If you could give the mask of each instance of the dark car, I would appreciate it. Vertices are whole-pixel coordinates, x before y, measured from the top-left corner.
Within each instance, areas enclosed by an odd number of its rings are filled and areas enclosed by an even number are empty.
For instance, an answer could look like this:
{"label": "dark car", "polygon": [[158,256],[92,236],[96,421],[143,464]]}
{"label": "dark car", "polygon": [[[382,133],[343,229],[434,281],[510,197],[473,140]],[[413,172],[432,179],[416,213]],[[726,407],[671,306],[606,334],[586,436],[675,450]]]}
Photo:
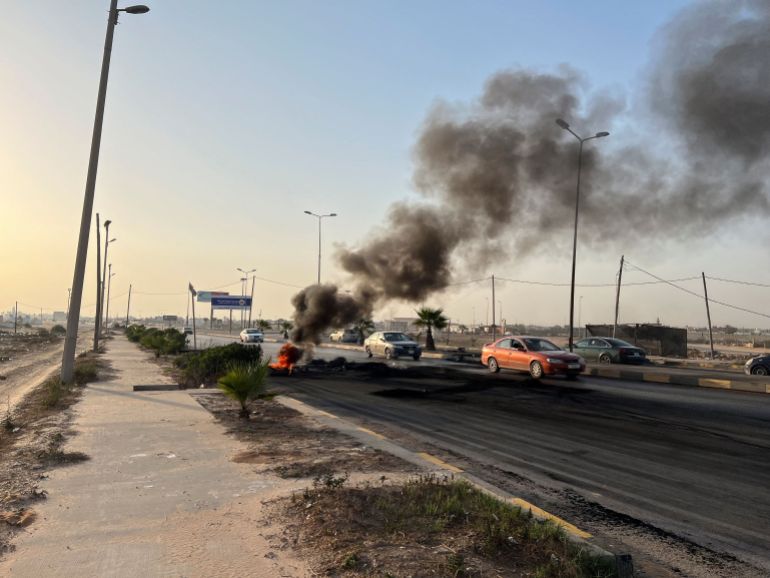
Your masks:
{"label": "dark car", "polygon": [[766,376],[770,375],[770,355],[765,355],[763,356],[755,357],[747,361],[744,367],[745,374],[756,375]]}
{"label": "dark car", "polygon": [[646,363],[647,359],[646,352],[642,349],[622,340],[609,337],[590,337],[579,341],[573,346],[573,351],[581,356],[589,362],[597,362],[606,364],[617,363]]}

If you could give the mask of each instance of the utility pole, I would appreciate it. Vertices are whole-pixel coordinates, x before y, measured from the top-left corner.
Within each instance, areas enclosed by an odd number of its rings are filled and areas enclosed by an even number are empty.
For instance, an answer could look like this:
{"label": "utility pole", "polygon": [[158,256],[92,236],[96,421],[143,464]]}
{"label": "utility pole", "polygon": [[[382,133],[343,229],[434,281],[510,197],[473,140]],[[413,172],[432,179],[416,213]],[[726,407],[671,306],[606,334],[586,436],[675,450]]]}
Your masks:
{"label": "utility pole", "polygon": [[193,324],[193,332],[194,346],[194,350],[197,350],[197,332],[195,314],[195,309],[194,305],[197,292],[192,285],[191,282],[188,282],[188,285],[191,296],[192,302]]}
{"label": "utility pole", "polygon": [[191,296],[188,292],[187,297],[187,302],[186,307],[187,307],[186,311],[185,324],[183,325],[187,326],[189,325],[188,320],[189,322],[189,316],[190,300]]}
{"label": "utility pole", "polygon": [[702,272],[703,283],[704,289],[704,293],[707,315],[709,334],[710,347],[711,359],[713,360],[715,356],[714,354],[713,337],[711,320],[710,316],[709,301],[707,291],[707,287],[706,283],[705,272]]}
{"label": "utility pole", "polygon": [[621,256],[619,271],[618,275],[616,295],[615,312],[613,331],[613,338],[616,337],[616,332],[618,323],[619,309],[619,301],[623,268],[624,264],[624,255]]}
{"label": "utility pole", "polygon": [[[99,213],[96,213],[97,255],[97,272],[96,295],[96,301],[95,322],[93,346],[93,351],[98,353],[99,345],[99,339],[101,327],[102,311],[102,291],[103,285],[101,271],[101,250]],[[68,330],[69,332],[69,323]]]}
{"label": "utility pole", "polygon": [[494,342],[496,339],[496,311],[495,307],[496,303],[495,296],[495,277],[493,273],[491,277],[492,287],[492,336]]}
{"label": "utility pole", "polygon": [[[118,21],[117,0],[111,0],[108,18],[99,83],[96,109],[90,151],[86,182],[72,286],[72,308],[75,314],[70,316],[67,322],[67,330],[62,358],[61,378],[63,383],[68,384],[73,382],[75,355],[84,280],[85,274],[91,218],[93,207],[104,112],[111,54],[115,27]],[[133,14],[145,13],[150,10],[145,6],[138,5],[119,10]]]}
{"label": "utility pole", "polygon": [[71,295],[71,288],[68,288],[68,298],[66,314],[66,317],[68,320],[69,316],[70,305]]}
{"label": "utility pole", "polygon": [[126,328],[128,328],[129,322],[129,318],[130,304],[131,298],[132,286],[130,283],[129,289],[127,306],[126,319],[126,325],[125,323]]}
{"label": "utility pole", "polygon": [[14,334],[18,333],[17,332],[17,328],[18,308],[18,301],[15,302],[14,319]]}

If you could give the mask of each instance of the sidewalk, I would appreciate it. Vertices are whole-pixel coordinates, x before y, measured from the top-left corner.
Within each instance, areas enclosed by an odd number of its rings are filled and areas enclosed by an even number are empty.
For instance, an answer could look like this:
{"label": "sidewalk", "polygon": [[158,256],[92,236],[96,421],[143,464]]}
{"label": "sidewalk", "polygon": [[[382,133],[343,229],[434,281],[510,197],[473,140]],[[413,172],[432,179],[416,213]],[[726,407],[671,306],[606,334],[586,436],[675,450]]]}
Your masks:
{"label": "sidewalk", "polygon": [[143,577],[310,577],[309,569],[283,549],[271,549],[267,536],[276,531],[262,515],[262,501],[290,490],[291,482],[255,473],[249,465],[232,463],[229,456],[245,448],[215,423],[212,416],[183,391],[133,393],[132,386],[170,384],[150,358],[120,335],[109,342],[106,357],[116,375],[113,379],[91,384],[76,407],[75,432],[65,451],[83,451],[91,460],[53,470],[43,486],[49,498],[36,506],[38,520],[14,541],[17,549],[0,562],[0,576],[25,577]]}

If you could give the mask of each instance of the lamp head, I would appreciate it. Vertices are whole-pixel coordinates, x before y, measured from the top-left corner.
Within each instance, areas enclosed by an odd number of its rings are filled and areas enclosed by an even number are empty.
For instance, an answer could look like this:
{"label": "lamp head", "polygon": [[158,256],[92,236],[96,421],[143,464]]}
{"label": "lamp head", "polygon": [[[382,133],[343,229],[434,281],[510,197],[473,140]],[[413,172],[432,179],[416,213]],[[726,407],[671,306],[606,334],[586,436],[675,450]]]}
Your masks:
{"label": "lamp head", "polygon": [[305,210],[304,213],[310,215],[314,214],[311,211]]}
{"label": "lamp head", "polygon": [[557,125],[563,129],[568,130],[570,127],[568,123],[562,119],[561,118],[557,118],[555,122],[556,122]]}
{"label": "lamp head", "polygon": [[600,132],[596,133],[595,137],[600,138],[604,137],[609,136],[610,133],[605,131]]}
{"label": "lamp head", "polygon": [[330,213],[329,216],[331,217],[335,217],[338,215],[335,213]]}
{"label": "lamp head", "polygon": [[108,228],[112,221],[110,220],[106,220],[104,223],[104,227],[107,228]]}
{"label": "lamp head", "polygon": [[143,14],[149,12],[150,8],[145,5],[136,5],[121,9],[118,10],[131,14]]}

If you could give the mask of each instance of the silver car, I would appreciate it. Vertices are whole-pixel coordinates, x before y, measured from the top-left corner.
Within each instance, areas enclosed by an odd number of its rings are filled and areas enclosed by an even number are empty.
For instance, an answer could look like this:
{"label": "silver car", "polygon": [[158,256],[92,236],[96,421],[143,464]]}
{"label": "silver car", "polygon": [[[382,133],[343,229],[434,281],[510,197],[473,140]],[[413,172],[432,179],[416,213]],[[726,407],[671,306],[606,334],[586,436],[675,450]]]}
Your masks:
{"label": "silver car", "polygon": [[411,357],[415,360],[419,360],[422,352],[421,347],[413,340],[403,333],[392,331],[381,331],[371,334],[364,342],[364,349],[368,356],[381,355],[388,359],[395,359],[401,356],[407,356]]}
{"label": "silver car", "polygon": [[262,343],[264,340],[264,335],[262,331],[258,329],[254,328],[243,329],[240,334],[240,338],[241,342],[246,343],[254,342],[258,343]]}

